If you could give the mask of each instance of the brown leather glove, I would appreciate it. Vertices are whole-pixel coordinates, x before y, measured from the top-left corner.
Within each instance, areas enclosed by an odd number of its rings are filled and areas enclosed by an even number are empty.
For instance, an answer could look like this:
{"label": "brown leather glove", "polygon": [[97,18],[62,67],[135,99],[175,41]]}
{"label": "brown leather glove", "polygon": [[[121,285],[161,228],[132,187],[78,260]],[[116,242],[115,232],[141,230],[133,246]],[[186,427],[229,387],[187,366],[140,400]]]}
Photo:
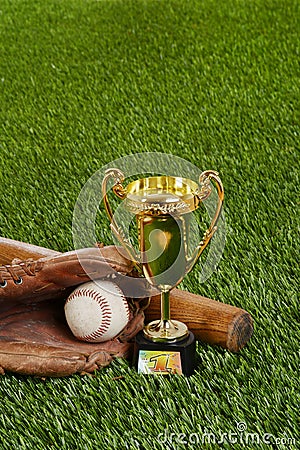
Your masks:
{"label": "brown leather glove", "polygon": [[144,320],[143,308],[139,307],[145,299],[128,299],[131,311],[131,317],[129,323],[119,336],[110,341],[102,343],[87,343],[77,340],[72,334],[67,325],[64,314],[64,303],[67,296],[78,285],[90,280],[90,277],[99,279],[108,277],[113,274],[120,273],[120,284],[124,283],[125,275],[132,274],[133,266],[121,249],[113,246],[89,248],[62,254],[36,246],[0,237],[0,372],[10,371],[25,374],[41,376],[63,376],[75,373],[91,372],[109,364],[116,357],[126,357],[130,355],[132,348],[131,340],[143,326]]}
{"label": "brown leather glove", "polygon": [[[56,252],[53,255],[36,259],[31,258],[23,260],[15,256],[10,264],[0,266],[0,302],[18,297],[23,300],[27,299],[40,301],[45,299],[61,297],[65,296],[67,288],[73,287],[88,281],[92,278],[104,278],[117,272],[125,274],[132,272],[133,264],[122,255],[122,249],[114,246],[100,247],[82,249],[61,254]],[[10,241],[15,242],[16,246],[15,250],[18,255],[18,248],[22,245],[17,241]]]}

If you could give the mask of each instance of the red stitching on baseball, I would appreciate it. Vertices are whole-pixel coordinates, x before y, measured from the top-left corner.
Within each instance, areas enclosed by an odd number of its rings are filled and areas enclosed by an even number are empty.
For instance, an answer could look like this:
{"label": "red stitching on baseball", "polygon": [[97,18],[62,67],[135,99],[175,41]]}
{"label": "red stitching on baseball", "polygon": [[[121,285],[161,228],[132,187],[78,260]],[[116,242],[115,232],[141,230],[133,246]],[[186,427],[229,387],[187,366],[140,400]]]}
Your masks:
{"label": "red stitching on baseball", "polygon": [[119,292],[123,301],[125,308],[128,321],[129,321],[130,317],[130,311],[127,299],[126,298],[124,295],[124,294],[120,288],[117,284],[115,284],[116,288]]}
{"label": "red stitching on baseball", "polygon": [[97,330],[92,333],[82,336],[77,336],[78,339],[88,341],[94,340],[95,338],[100,337],[106,332],[107,332],[111,323],[111,319],[112,315],[110,306],[107,299],[99,294],[94,292],[89,289],[83,288],[71,294],[68,299],[66,303],[70,302],[73,299],[81,295],[89,297],[96,301],[98,303],[103,314],[100,326]]}
{"label": "red stitching on baseball", "polygon": [[[92,341],[96,338],[100,337],[107,332],[111,323],[112,313],[108,300],[99,293],[98,293],[86,288],[77,290],[70,295],[67,300],[66,304],[78,296],[83,295],[91,298],[95,300],[99,305],[103,314],[100,327],[95,331],[89,334],[82,336],[77,336],[78,339],[88,341]],[[120,295],[124,305],[127,318],[128,322],[130,318],[130,311],[128,303],[122,291],[117,284],[113,284],[116,288]]]}

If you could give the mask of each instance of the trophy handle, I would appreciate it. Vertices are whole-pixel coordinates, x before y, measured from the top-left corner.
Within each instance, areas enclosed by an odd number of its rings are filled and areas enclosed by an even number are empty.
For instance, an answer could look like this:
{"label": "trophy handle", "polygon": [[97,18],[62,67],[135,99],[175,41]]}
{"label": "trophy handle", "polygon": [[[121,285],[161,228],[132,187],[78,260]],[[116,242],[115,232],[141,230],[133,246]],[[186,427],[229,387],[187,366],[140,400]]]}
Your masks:
{"label": "trophy handle", "polygon": [[202,172],[199,178],[200,183],[205,192],[210,192],[210,188],[209,184],[212,179],[215,183],[217,188],[218,198],[218,202],[215,214],[211,223],[209,227],[205,232],[201,241],[200,242],[191,258],[188,260],[187,269],[187,273],[191,270],[198,259],[210,241],[214,234],[217,229],[217,222],[219,218],[222,208],[224,197],[224,190],[223,185],[219,176],[218,172],[211,170],[207,170]]}
{"label": "trophy handle", "polygon": [[107,187],[109,179],[111,178],[114,180],[114,184],[112,188],[113,191],[116,196],[123,200],[127,197],[126,189],[125,189],[122,184],[125,179],[123,172],[116,168],[112,168],[105,171],[105,175],[102,182],[102,192],[105,209],[110,221],[110,225],[111,229],[124,249],[126,250],[130,257],[130,260],[132,260],[139,271],[141,270],[139,262],[139,258],[135,250],[122,231],[116,222],[109,202],[107,192],[108,192]]}

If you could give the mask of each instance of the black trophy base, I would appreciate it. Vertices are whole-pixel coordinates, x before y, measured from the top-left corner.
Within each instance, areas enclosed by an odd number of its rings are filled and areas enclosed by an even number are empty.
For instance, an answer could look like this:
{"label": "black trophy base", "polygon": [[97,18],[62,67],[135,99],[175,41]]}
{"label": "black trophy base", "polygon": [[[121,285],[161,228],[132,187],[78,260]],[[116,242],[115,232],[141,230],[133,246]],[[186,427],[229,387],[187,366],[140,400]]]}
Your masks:
{"label": "black trophy base", "polygon": [[174,343],[153,342],[145,337],[143,331],[142,331],[137,334],[135,341],[134,356],[134,363],[139,373],[150,374],[170,375],[175,374],[189,376],[193,374],[195,366],[196,341],[193,333],[189,331],[189,335],[184,339]]}

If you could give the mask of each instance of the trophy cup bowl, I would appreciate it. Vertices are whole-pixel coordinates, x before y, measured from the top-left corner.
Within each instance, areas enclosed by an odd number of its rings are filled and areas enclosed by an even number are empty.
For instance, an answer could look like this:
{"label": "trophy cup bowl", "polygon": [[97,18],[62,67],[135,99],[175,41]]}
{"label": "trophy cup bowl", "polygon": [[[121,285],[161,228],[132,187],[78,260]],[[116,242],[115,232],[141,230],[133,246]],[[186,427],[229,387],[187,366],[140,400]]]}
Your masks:
{"label": "trophy cup bowl", "polygon": [[[125,179],[124,174],[118,169],[113,168],[106,171],[102,186],[103,199],[107,214],[110,220],[112,230],[123,247],[127,250],[129,257],[152,286],[156,287],[161,292],[161,317],[145,326],[143,332],[143,341],[160,344],[160,349],[170,349],[170,345],[185,347],[185,342],[189,341],[193,348],[194,342],[188,329],[184,323],[170,319],[170,291],[182,281],[186,274],[190,271],[213,236],[222,207],[224,192],[222,184],[217,172],[209,170],[202,173],[199,178],[199,183],[186,178],[171,176],[154,176],[140,179],[130,182],[126,187],[122,186]],[[218,193],[218,201],[214,217],[209,227],[205,232],[200,243],[191,249],[191,232],[190,225],[193,213],[211,193],[211,179],[215,182]],[[136,218],[136,232],[138,237],[139,251],[135,250],[116,222],[109,203],[107,192],[107,185],[110,178],[114,180],[113,191],[116,196],[123,200],[125,209],[131,212]]]}

